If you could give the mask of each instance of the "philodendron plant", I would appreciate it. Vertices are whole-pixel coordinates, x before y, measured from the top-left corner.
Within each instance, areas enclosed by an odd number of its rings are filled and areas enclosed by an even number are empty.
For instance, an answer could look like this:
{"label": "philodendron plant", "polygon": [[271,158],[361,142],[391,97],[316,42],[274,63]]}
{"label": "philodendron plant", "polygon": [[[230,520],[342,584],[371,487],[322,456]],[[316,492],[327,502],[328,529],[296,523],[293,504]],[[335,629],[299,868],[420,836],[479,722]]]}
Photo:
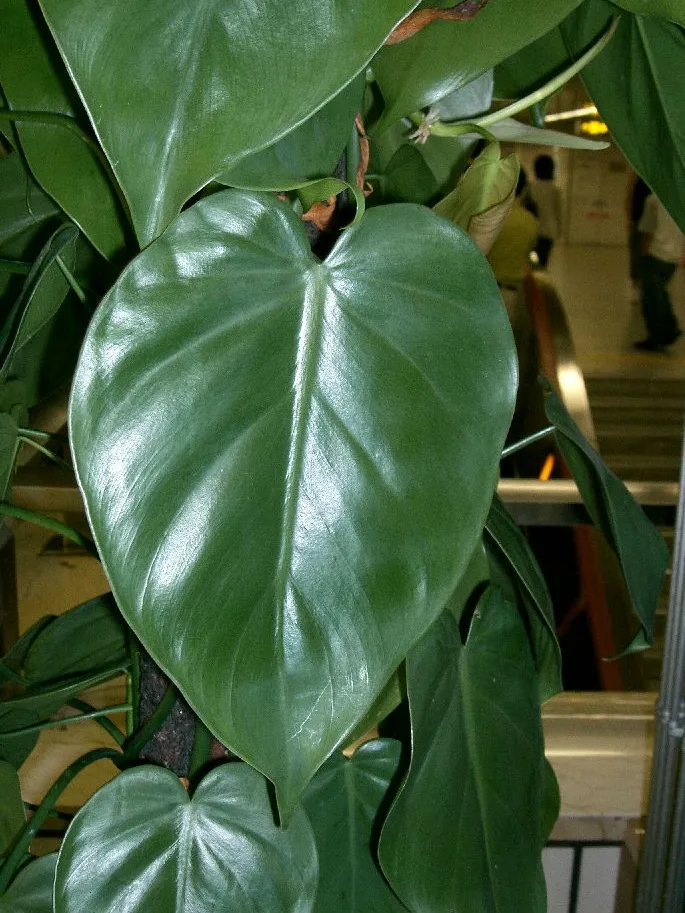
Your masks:
{"label": "philodendron plant", "polygon": [[[559,654],[549,593],[525,538],[496,495],[498,468],[516,400],[517,364],[511,328],[485,255],[513,199],[519,164],[497,145],[504,140],[592,148],[590,141],[542,129],[545,100],[579,70],[621,150],[685,227],[685,126],[682,85],[685,16],[678,0],[472,0],[418,4],[411,0],[0,0],[0,124],[8,154],[0,160],[0,255],[3,268],[0,362],[0,479],[6,491],[1,511],[51,525],[99,555],[113,591],[29,629],[0,663],[4,699],[0,705],[0,912],[177,913],[181,911],[507,913],[547,909],[540,854],[558,812],[558,790],[544,751],[539,705],[560,690]],[[550,384],[543,390],[550,431],[624,570],[635,613],[634,650],[647,644],[667,556],[662,540],[576,427]],[[11,470],[20,445],[54,453],[49,434],[30,426],[29,408],[69,374],[88,322],[71,387],[68,435],[93,539],[12,505]],[[100,720],[113,746],[94,749],[67,768],[37,808],[24,805],[17,770],[65,706],[59,725],[90,717]],[[105,756],[122,771],[71,819],[58,854],[31,861],[32,841],[76,773]],[[179,690],[197,720],[188,778],[139,758]],[[170,689],[152,713],[140,712],[140,667],[150,657],[168,678]],[[125,703],[95,709],[80,692],[124,673],[130,686]],[[125,732],[109,717],[125,711]]]}

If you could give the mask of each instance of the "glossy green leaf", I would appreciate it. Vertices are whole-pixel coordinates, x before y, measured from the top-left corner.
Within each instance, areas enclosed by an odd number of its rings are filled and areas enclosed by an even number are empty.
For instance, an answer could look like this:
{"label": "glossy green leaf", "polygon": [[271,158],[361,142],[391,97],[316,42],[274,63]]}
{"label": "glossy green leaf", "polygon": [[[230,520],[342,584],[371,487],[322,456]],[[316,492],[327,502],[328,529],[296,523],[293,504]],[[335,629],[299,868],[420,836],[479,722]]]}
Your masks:
{"label": "glossy green leaf", "polygon": [[[105,257],[112,258],[122,253],[126,241],[127,221],[108,176],[93,151],[76,132],[59,125],[24,122],[16,125],[22,148],[35,179],[57,202]],[[40,15],[38,4],[25,0],[0,0],[0,13],[3,25],[0,31],[0,83],[9,106],[14,109],[48,112],[70,116],[78,126],[86,126],[87,122],[83,109]]]}
{"label": "glossy green leaf", "polygon": [[374,190],[369,200],[370,204],[394,202],[410,202],[424,205],[435,197],[438,191],[438,185],[433,173],[418,148],[412,144],[406,143],[399,147],[383,170],[374,172],[369,180]]}
{"label": "glossy green leaf", "polygon": [[[25,170],[20,155],[13,153],[0,158],[0,256],[7,259],[28,260],[33,261],[46,240],[45,231],[60,217],[59,211],[51,199],[42,192]],[[36,238],[40,247],[35,248]]]}
{"label": "glossy green leaf", "polygon": [[21,870],[10,886],[7,892],[0,897],[0,913],[53,913],[53,893],[55,869],[57,862],[57,854],[53,853],[39,858],[31,862]]}
{"label": "glossy green leaf", "polygon": [[522,98],[539,88],[569,65],[569,54],[559,28],[555,27],[535,41],[523,47],[516,53],[502,61],[495,69],[494,93],[497,98],[510,100]]}
{"label": "glossy green leaf", "polygon": [[77,676],[30,688],[17,696],[0,702],[0,760],[4,760],[16,767],[20,766],[33,749],[37,741],[38,734],[34,732],[26,734],[14,734],[16,730],[31,726],[48,719],[71,699],[87,689],[110,680],[119,673],[117,666],[86,675]]}
{"label": "glossy green leaf", "polygon": [[623,483],[605,464],[580,431],[551,385],[545,381],[543,385],[545,412],[549,420],[555,427],[558,446],[577,484],[593,523],[600,529],[619,559],[633,607],[639,619],[641,628],[625,652],[642,649],[651,644],[655,612],[669,560],[668,549],[663,538],[628,491]]}
{"label": "glossy green leaf", "polygon": [[615,5],[638,15],[658,17],[669,20],[682,26],[685,26],[685,6],[682,0],[613,0]]}
{"label": "glossy green leaf", "polygon": [[128,639],[127,628],[110,593],[89,600],[56,617],[40,631],[29,647],[23,665],[23,672],[28,684],[38,684],[68,676],[76,676],[94,673],[99,669],[119,665],[123,668],[129,664]]}
{"label": "glossy green leaf", "polygon": [[520,168],[518,156],[513,153],[502,159],[500,143],[490,143],[467,170],[456,188],[433,207],[434,211],[468,232],[484,255],[488,254],[513,204]]}
{"label": "glossy green leaf", "polygon": [[412,756],[409,771],[382,829],[379,853],[382,868],[396,893],[414,913],[471,913],[475,911],[546,913],[546,890],[540,857],[550,819],[558,810],[558,793],[552,786],[546,764],[537,693],[537,677],[524,626],[516,607],[493,587],[479,601],[463,647],[457,622],[449,611],[443,614],[407,657],[407,681],[412,727]]}
{"label": "glossy green leaf", "polygon": [[[664,20],[625,13],[621,18],[615,35],[601,54],[583,70],[583,79],[614,139],[629,162],[657,194],[681,228],[685,232],[685,119],[682,115],[682,72],[685,59],[685,29]],[[561,26],[562,34],[572,55],[577,56],[603,31],[616,11],[614,6],[602,0],[586,0]]]}
{"label": "glossy green leaf", "polygon": [[539,678],[540,700],[545,701],[562,690],[561,675],[561,660],[551,599],[546,583],[539,566],[525,537],[497,495],[494,496],[486,524],[486,544],[490,551],[494,548],[503,564],[503,570],[506,576],[515,575],[515,591],[521,588],[522,599],[529,621],[529,629]]}
{"label": "glossy green leaf", "polygon": [[4,856],[11,848],[16,838],[23,828],[26,821],[19,778],[14,767],[5,761],[0,761],[0,857]]}
{"label": "glossy green leaf", "polygon": [[245,189],[280,190],[295,189],[311,179],[326,177],[332,174],[352,134],[355,116],[361,110],[365,79],[362,73],[328,103],[300,126],[276,143],[259,152],[249,155],[231,170],[218,176],[218,181],[229,186]]}
{"label": "glossy green leaf", "polygon": [[60,258],[70,271],[74,266],[78,231],[74,225],[64,225],[56,230],[45,246],[28,274],[21,294],[0,327],[0,382],[4,382],[10,374],[14,358],[50,321],[55,315],[69,292],[70,286],[59,265]]}
{"label": "glossy green leaf", "polygon": [[488,265],[466,235],[422,207],[400,205],[369,210],[359,224],[345,231],[324,264],[312,256],[299,218],[274,196],[228,191],[210,196],[187,211],[127,269],[93,318],[75,379],[69,415],[75,462],[93,531],[118,603],[129,624],[217,737],[276,783],[281,810],[290,809],[319,765],[360,721],[415,641],[438,614],[468,561],[485,519],[515,395],[515,357],[510,327]]}
{"label": "glossy green leaf", "polygon": [[488,4],[471,20],[464,22],[435,22],[408,40],[382,49],[373,60],[373,71],[385,99],[386,109],[376,129],[381,132],[401,117],[431,105],[480,76],[501,61],[547,32],[579,4],[580,0],[526,0],[525,9],[510,0],[489,0]]}
{"label": "glossy green leaf", "polygon": [[363,68],[394,27],[416,4],[416,0],[289,0],[262,0],[256,16],[254,7],[239,0],[170,0],[161,10],[145,0],[111,0],[105,6],[98,0],[44,0],[42,5],[51,28],[90,115],[97,134],[128,199],[138,239],[146,246],[174,219],[185,202],[212,179],[239,164],[240,160],[285,136],[337,94]]}
{"label": "glossy green leaf", "polygon": [[128,770],[102,788],[75,817],[68,830],[59,855],[55,880],[55,913],[151,913],[193,913],[206,910],[221,913],[243,910],[258,913],[310,913],[317,885],[317,859],[312,830],[303,811],[297,808],[286,831],[276,827],[265,780],[246,764],[232,763],[218,766],[205,777],[190,797],[174,774],[162,768],[145,766]]}
{"label": "glossy green leaf", "polygon": [[49,615],[41,618],[30,627],[9,649],[5,655],[0,661],[0,683],[9,680],[17,680],[20,676],[26,656],[33,642],[39,634],[56,616]]}
{"label": "glossy green leaf", "polygon": [[492,102],[494,77],[492,69],[460,88],[439,99],[432,107],[438,117],[443,121],[463,120],[480,115],[488,111]]}
{"label": "glossy green leaf", "polygon": [[376,849],[379,826],[379,813],[398,770],[401,748],[400,743],[389,739],[366,741],[349,760],[338,752],[323,766],[310,784],[303,798],[303,804],[313,828],[319,860],[319,885],[313,913],[400,913],[407,910],[393,893],[376,864]]}

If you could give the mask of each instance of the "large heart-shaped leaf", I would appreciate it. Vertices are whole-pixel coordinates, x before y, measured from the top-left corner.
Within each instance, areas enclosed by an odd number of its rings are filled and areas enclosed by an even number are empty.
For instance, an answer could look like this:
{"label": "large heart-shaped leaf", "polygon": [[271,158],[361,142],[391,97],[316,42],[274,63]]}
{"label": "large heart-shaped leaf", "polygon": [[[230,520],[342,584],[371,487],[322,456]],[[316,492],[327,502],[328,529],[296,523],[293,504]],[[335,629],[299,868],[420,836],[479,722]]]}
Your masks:
{"label": "large heart-shaped leaf", "polygon": [[101,141],[128,200],[139,241],[146,245],[168,225],[188,199],[213,178],[288,133],[338,93],[363,68],[394,27],[417,4],[417,0],[321,0],[261,0],[258,8],[241,0],[171,0],[161,7],[146,0],[112,0],[104,5],[98,0],[43,0],[44,12]]}
{"label": "large heart-shaped leaf", "polygon": [[0,761],[0,857],[4,856],[12,846],[26,823],[25,813],[21,793],[20,781],[14,766],[5,761]]}
{"label": "large heart-shaped leaf", "polygon": [[[613,137],[630,163],[657,194],[681,228],[685,232],[685,119],[682,115],[682,73],[685,56],[685,30],[677,25],[657,18],[637,16],[626,13],[621,18],[616,33],[602,53],[583,70],[582,77]],[[602,0],[585,0],[581,7],[560,25],[562,34],[572,55],[577,56],[604,31],[616,11],[614,6]]]}
{"label": "large heart-shaped leaf", "polygon": [[558,396],[549,383],[544,381],[544,402],[547,418],[555,427],[558,446],[577,484],[593,523],[600,529],[619,559],[629,594],[641,627],[626,652],[643,649],[651,643],[654,618],[669,558],[668,549],[663,538],[628,491],[623,483],[606,465],[582,434]]}
{"label": "large heart-shaped leaf", "polygon": [[[547,32],[579,4],[580,0],[526,0],[525,9],[510,0],[489,0],[486,6],[471,20],[464,22],[435,22],[410,39],[399,44],[383,48],[373,60],[373,71],[384,96],[386,109],[376,129],[381,132],[401,117],[428,106],[475,79],[501,61]],[[433,5],[452,5],[451,0]]]}
{"label": "large heart-shaped leaf", "polygon": [[486,544],[504,577],[513,577],[514,592],[519,594],[528,616],[530,633],[539,677],[540,699],[545,701],[562,690],[560,649],[557,641],[554,613],[550,595],[541,570],[525,537],[509,513],[499,497],[495,494],[486,523]]}
{"label": "large heart-shaped leaf", "polygon": [[415,913],[469,913],[477,911],[545,913],[546,893],[541,857],[550,821],[558,815],[558,795],[545,760],[535,670],[525,629],[516,607],[495,588],[490,588],[478,603],[464,647],[454,615],[446,611],[407,657],[407,681],[412,727],[412,757],[409,771],[382,829],[379,853],[382,868],[399,897]]}
{"label": "large heart-shaped leaf", "polygon": [[376,859],[379,810],[387,799],[387,794],[398,770],[401,748],[400,743],[389,739],[366,741],[349,760],[338,753],[323,766],[305,792],[303,804],[313,828],[319,859],[319,886],[313,913],[401,913],[406,909],[393,893],[377,866]]}
{"label": "large heart-shaped leaf", "polygon": [[467,236],[428,210],[408,205],[375,208],[342,235],[325,264],[314,258],[293,210],[271,196],[225,191],[197,203],[127,269],[93,318],[75,380],[69,417],[76,465],[94,534],[120,609],[147,648],[219,739],[276,782],[281,809],[290,808],[315,770],[361,719],[413,644],[439,612],[467,563],[486,516],[515,393],[515,357],[510,329],[489,267]]}
{"label": "large heart-shaped leaf", "polygon": [[161,768],[142,766],[125,772],[101,789],[76,816],[68,829],[59,856],[55,880],[55,913],[150,913],[193,913],[208,910],[220,913],[248,910],[258,913],[310,913],[317,885],[317,854],[311,828],[304,811],[297,808],[287,830],[280,830],[274,822],[266,781],[246,764],[232,763],[217,767],[203,779],[191,798],[173,773]]}
{"label": "large heart-shaped leaf", "polygon": [[[106,173],[93,151],[76,132],[54,123],[21,122],[16,125],[22,148],[35,178],[79,226],[99,252],[110,259],[122,252],[126,241],[127,219]],[[87,126],[87,121],[82,106],[55,49],[36,4],[28,0],[4,0],[1,4],[2,28],[0,32],[0,81],[7,101],[11,108],[64,115],[73,119],[75,125]]]}
{"label": "large heart-shaped leaf", "polygon": [[8,890],[0,898],[0,913],[53,913],[53,898],[54,876],[57,859],[57,854],[53,853],[39,858],[28,864],[13,881]]}
{"label": "large heart-shaped leaf", "polygon": [[295,189],[304,182],[331,175],[354,129],[355,114],[361,110],[365,81],[363,74],[355,79],[327,104],[300,126],[276,143],[243,159],[236,167],[218,176],[217,180],[229,186],[246,189],[283,190]]}
{"label": "large heart-shaped leaf", "polygon": [[109,667],[119,664],[123,668],[129,664],[127,629],[112,596],[108,593],[85,602],[51,620],[37,635],[27,651],[23,665],[23,671],[26,681],[31,684],[38,684],[68,676],[75,676],[93,673],[104,666]]}

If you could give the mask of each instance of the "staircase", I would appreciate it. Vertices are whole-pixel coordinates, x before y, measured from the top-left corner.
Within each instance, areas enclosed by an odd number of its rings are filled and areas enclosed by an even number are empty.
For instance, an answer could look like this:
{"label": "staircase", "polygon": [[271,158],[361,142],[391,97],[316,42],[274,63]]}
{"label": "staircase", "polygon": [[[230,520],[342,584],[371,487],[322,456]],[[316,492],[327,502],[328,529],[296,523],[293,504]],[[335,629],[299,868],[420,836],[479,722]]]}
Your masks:
{"label": "staircase", "polygon": [[[677,482],[679,480],[683,423],[685,416],[685,380],[677,380],[613,377],[586,377],[585,381],[600,452],[611,469],[624,480]],[[646,690],[658,690],[670,579],[670,569],[663,589],[655,621],[654,646],[642,655],[642,667]],[[673,544],[673,530],[665,528],[662,532],[671,549]]]}

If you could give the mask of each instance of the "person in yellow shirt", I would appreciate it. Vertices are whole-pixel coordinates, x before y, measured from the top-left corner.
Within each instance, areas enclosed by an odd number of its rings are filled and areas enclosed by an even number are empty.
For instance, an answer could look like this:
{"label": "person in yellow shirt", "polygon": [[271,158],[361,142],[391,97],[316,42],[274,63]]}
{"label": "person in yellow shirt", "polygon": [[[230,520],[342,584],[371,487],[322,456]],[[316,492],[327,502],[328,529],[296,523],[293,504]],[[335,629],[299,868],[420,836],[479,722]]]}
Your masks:
{"label": "person in yellow shirt", "polygon": [[517,186],[515,201],[488,255],[488,260],[500,288],[518,291],[524,278],[531,268],[530,255],[537,242],[539,227],[538,219],[521,203],[527,184],[526,173],[521,169]]}

